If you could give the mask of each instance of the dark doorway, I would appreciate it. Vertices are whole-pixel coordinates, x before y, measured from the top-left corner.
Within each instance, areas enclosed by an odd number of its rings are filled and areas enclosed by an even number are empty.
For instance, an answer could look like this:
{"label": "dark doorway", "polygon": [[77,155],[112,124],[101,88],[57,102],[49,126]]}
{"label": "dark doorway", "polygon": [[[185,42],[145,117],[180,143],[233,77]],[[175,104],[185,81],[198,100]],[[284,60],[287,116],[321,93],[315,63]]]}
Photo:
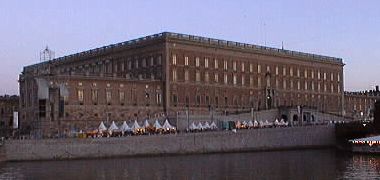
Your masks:
{"label": "dark doorway", "polygon": [[294,115],[293,117],[293,121],[298,121],[298,115]]}
{"label": "dark doorway", "polygon": [[288,118],[287,115],[283,115],[285,114],[281,115],[281,119],[285,120],[284,121],[284,122],[288,122]]}

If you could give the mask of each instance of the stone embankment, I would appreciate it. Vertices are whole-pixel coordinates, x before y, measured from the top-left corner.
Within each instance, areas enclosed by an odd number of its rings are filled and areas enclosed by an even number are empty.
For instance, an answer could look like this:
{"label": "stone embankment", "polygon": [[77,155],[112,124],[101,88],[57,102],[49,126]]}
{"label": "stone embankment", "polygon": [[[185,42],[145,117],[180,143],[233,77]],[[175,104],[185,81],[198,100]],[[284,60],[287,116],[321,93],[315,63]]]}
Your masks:
{"label": "stone embankment", "polygon": [[292,127],[280,128],[255,129],[245,130],[239,130],[235,133],[230,131],[225,131],[194,133],[184,133],[164,135],[138,136],[132,136],[116,138],[76,139],[77,138],[63,139],[21,140],[6,140],[1,149],[2,158],[7,161],[44,160],[78,159],[85,158],[100,158],[124,156],[175,154],[211,153],[220,152],[264,151],[265,150],[279,150],[305,148],[327,147],[335,145],[335,130],[334,126],[322,125],[317,126]]}

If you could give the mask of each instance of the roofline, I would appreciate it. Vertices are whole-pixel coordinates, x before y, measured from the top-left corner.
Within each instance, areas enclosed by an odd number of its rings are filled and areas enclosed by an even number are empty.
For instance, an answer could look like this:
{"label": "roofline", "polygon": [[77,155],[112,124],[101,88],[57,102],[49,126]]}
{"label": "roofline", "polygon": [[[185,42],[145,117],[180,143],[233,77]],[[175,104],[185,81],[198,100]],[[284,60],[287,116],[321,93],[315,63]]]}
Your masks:
{"label": "roofline", "polygon": [[27,68],[50,62],[55,62],[75,58],[81,57],[85,55],[89,55],[103,53],[108,50],[116,48],[120,48],[135,45],[144,41],[151,40],[171,38],[188,41],[202,43],[211,45],[215,45],[221,47],[226,47],[242,49],[253,50],[264,52],[272,53],[280,55],[287,55],[293,57],[301,57],[325,61],[329,62],[338,63],[344,66],[342,58],[333,57],[301,52],[275,48],[264,46],[257,45],[224,40],[205,37],[185,34],[169,32],[163,32],[151,35],[114,44],[112,44],[97,48],[84,51],[77,53],[56,58],[52,60],[38,63],[24,67]]}

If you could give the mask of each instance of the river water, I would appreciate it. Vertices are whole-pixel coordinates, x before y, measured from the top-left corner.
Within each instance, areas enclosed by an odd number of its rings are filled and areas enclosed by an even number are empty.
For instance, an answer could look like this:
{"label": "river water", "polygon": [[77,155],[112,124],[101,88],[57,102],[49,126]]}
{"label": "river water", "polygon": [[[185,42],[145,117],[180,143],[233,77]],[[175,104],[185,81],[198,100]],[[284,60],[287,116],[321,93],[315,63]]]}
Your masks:
{"label": "river water", "polygon": [[300,179],[304,180],[309,179],[380,179],[380,156],[348,154],[330,149],[325,149],[321,150],[305,150],[283,151],[263,152],[241,153],[231,153],[188,155],[143,157],[130,157],[106,159],[58,161],[22,162],[6,162],[0,164],[0,179],[68,179],[72,180],[77,179],[100,179],[104,180],[115,179],[157,179],[161,180],[174,179],[196,180],[201,179],[223,179],[227,180],[234,179]]}

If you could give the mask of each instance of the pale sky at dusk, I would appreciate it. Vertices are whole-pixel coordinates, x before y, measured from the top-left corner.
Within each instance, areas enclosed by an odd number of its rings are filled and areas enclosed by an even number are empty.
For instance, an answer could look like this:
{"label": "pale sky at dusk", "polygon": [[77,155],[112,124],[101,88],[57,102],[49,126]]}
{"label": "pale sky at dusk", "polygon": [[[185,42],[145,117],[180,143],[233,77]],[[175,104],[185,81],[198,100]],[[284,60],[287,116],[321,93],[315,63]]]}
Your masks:
{"label": "pale sky at dusk", "polygon": [[371,89],[380,82],[380,1],[336,0],[322,0],[314,1],[308,0],[248,1],[199,0],[183,1],[155,0],[118,1],[76,0],[55,1],[33,0],[0,0],[0,7],[0,74],[0,94],[18,94],[18,76],[24,66],[39,62],[39,53],[47,44],[55,53],[56,57],[67,55],[74,53],[165,31],[189,34],[280,48],[283,40],[285,49],[343,58],[345,65],[344,70],[345,90],[358,90]]}

